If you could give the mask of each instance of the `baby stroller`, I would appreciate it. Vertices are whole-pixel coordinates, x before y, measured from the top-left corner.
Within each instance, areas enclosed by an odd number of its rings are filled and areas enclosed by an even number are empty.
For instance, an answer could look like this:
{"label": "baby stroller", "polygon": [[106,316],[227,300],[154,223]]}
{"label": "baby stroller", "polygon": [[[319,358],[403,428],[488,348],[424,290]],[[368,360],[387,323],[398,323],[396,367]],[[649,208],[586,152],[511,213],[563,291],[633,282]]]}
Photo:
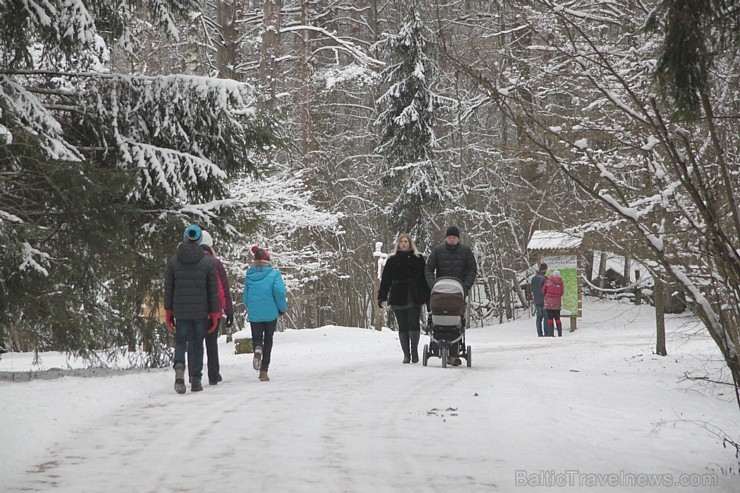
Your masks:
{"label": "baby stroller", "polygon": [[[465,300],[465,294],[464,287],[458,279],[450,277],[442,277],[437,279],[431,290],[430,305],[430,313],[428,321],[427,331],[430,337],[430,343],[423,346],[423,366],[427,366],[428,358],[432,356],[441,358],[443,368],[447,368],[449,356],[465,358],[467,367],[471,367],[471,347],[465,345],[465,320],[464,316]],[[451,351],[456,351],[456,354],[451,354]]]}

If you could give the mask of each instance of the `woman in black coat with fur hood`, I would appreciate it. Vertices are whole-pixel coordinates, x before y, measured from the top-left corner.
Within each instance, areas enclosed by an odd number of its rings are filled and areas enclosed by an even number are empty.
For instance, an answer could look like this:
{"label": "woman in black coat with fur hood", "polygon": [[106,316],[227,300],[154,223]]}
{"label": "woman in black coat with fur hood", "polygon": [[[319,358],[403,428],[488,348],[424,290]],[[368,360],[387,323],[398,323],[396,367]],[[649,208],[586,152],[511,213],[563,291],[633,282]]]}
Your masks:
{"label": "woman in black coat with fur hood", "polygon": [[386,300],[393,310],[399,326],[399,338],[404,356],[403,363],[418,363],[418,345],[420,337],[420,318],[422,305],[429,303],[430,291],[425,279],[425,259],[418,251],[410,235],[402,234],[397,239],[393,253],[388,259],[385,264],[378,293],[378,305],[381,309]]}

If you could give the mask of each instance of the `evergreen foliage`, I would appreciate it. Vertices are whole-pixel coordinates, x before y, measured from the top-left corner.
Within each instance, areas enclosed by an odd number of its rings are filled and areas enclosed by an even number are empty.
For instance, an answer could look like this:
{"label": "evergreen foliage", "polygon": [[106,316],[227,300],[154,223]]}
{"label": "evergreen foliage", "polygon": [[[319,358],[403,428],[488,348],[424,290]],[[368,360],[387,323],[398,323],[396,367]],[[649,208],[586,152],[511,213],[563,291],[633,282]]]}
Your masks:
{"label": "evergreen foliage", "polygon": [[740,3],[736,0],[663,0],[647,19],[646,26],[651,30],[664,32],[664,37],[656,69],[657,77],[664,95],[671,100],[679,115],[692,119],[698,118],[702,112],[702,94],[706,95],[710,90],[710,70],[719,54],[726,50],[735,48],[740,41]]}
{"label": "evergreen foliage", "polygon": [[6,68],[0,71],[0,239],[4,247],[0,265],[0,326],[5,327],[4,341],[11,349],[61,349],[93,359],[104,358],[105,351],[149,349],[142,364],[161,365],[168,335],[157,319],[163,269],[186,224],[194,221],[215,231],[235,230],[252,220],[248,207],[230,194],[226,178],[256,174],[263,165],[261,154],[278,143],[271,119],[256,110],[257,95],[249,84],[201,77],[125,75],[110,73],[106,67],[108,46],[97,32],[105,32],[108,41],[129,50],[135,47],[129,28],[139,8],[150,11],[153,21],[173,37],[179,35],[174,18],[196,4],[186,1],[101,2],[42,2],[34,3],[0,2],[2,24],[13,32],[23,30],[22,37],[0,36],[0,54]]}
{"label": "evergreen foliage", "polygon": [[[0,332],[0,337],[13,348],[65,348],[97,357],[94,348],[163,347],[166,335],[142,306],[157,307],[161,272],[186,223],[196,222],[211,230],[237,290],[248,259],[236,260],[239,252],[255,242],[272,249],[291,286],[291,309],[280,323],[300,328],[328,324],[366,326],[373,315],[374,241],[390,246],[397,232],[412,232],[423,251],[439,241],[447,223],[457,223],[477,256],[481,274],[470,303],[472,321],[514,318],[527,301],[517,290],[532,262],[525,245],[533,229],[579,229],[606,246],[649,264],[657,276],[671,277],[707,326],[736,376],[740,287],[738,187],[738,31],[740,12],[737,0],[568,1],[446,2],[350,0],[273,2],[132,0],[0,2]],[[163,364],[167,352],[148,352],[149,364]],[[377,55],[388,60],[379,85]],[[256,108],[280,112],[280,125]],[[204,11],[181,17],[197,3]],[[236,81],[203,76],[232,76]],[[265,88],[264,100],[253,87]]]}
{"label": "evergreen foliage", "polygon": [[380,144],[375,151],[384,156],[386,165],[382,181],[395,196],[386,210],[392,230],[398,233],[407,232],[430,245],[430,223],[427,216],[435,211],[446,194],[442,190],[444,176],[434,161],[435,135],[435,113],[438,102],[430,87],[434,78],[433,63],[426,51],[431,47],[427,37],[430,33],[425,27],[420,14],[421,4],[415,0],[407,0],[404,4],[406,8],[406,17],[398,33],[394,35],[388,35],[381,43],[387,51],[392,61],[382,75],[388,90],[377,100],[382,110],[376,123],[381,127]]}

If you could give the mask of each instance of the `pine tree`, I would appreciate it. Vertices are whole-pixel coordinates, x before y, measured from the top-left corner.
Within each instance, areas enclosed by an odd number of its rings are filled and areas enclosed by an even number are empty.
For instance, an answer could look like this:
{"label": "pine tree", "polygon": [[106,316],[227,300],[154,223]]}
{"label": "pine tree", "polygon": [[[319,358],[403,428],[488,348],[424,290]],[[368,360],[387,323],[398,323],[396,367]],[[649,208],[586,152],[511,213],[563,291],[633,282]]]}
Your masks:
{"label": "pine tree", "polygon": [[191,0],[44,2],[0,2],[0,136],[0,242],[4,246],[0,262],[0,325],[6,326],[5,341],[13,349],[59,349],[96,359],[99,349],[144,346],[153,349],[146,364],[159,365],[164,333],[155,331],[156,316],[142,317],[141,308],[145,303],[156,305],[164,264],[187,223],[194,222],[213,230],[235,230],[247,220],[246,205],[232,197],[225,181],[230,177],[256,173],[261,167],[261,153],[276,142],[271,120],[256,110],[257,93],[251,85],[228,80],[180,75],[158,76],[110,73],[110,51],[130,55],[137,47],[131,28],[145,12],[151,15],[146,20],[177,39],[176,15],[192,11],[199,3]]}
{"label": "pine tree", "polygon": [[429,33],[421,18],[421,3],[416,0],[404,1],[405,19],[398,33],[394,35],[388,35],[382,42],[392,63],[383,73],[383,79],[388,88],[377,101],[382,111],[376,122],[381,128],[381,141],[376,151],[384,157],[386,167],[383,176],[383,183],[395,197],[386,209],[391,227],[397,233],[409,232],[424,244],[430,244],[429,216],[445,195],[442,191],[443,175],[434,162],[435,134],[435,110],[438,105],[437,96],[429,89],[434,76],[432,59],[426,54],[430,47],[427,37]]}
{"label": "pine tree", "polygon": [[702,111],[707,112],[707,94],[711,92],[710,73],[719,55],[737,47],[740,42],[740,2],[736,0],[661,0],[651,12],[645,25],[652,30],[662,31],[664,36],[656,68],[656,74],[662,92],[676,108],[677,113],[690,119],[700,118]]}

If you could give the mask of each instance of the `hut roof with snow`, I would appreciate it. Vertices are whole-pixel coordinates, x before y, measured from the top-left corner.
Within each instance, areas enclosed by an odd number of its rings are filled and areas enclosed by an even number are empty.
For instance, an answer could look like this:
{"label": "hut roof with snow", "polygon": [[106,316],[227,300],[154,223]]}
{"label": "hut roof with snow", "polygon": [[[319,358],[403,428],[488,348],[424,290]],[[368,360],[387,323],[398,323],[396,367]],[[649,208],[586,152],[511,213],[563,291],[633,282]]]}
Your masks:
{"label": "hut roof with snow", "polygon": [[577,251],[580,247],[584,238],[580,235],[556,231],[542,230],[536,230],[533,234],[527,246],[528,250],[535,251],[558,252],[570,252]]}

